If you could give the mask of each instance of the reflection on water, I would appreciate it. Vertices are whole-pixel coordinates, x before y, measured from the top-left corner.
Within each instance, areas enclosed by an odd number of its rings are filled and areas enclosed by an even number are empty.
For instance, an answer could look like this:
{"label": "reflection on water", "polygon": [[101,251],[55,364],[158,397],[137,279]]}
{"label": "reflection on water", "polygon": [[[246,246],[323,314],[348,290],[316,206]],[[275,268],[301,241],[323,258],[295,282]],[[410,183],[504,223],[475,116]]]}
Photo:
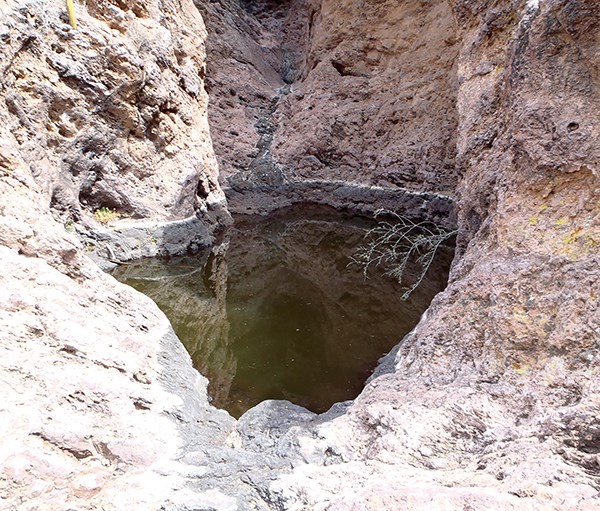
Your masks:
{"label": "reflection on water", "polygon": [[370,224],[363,220],[342,219],[337,212],[296,208],[266,219],[239,219],[222,244],[199,256],[162,261],[147,260],[117,268],[113,276],[150,296],[170,319],[176,332],[190,353],[196,368],[210,380],[209,391],[216,406],[224,408],[236,417],[264,399],[286,399],[316,412],[326,411],[334,402],[355,398],[380,357],[394,346],[415,325],[435,294],[445,286],[451,255],[450,249],[441,252],[420,288],[406,302],[400,301],[397,283],[374,273],[366,281],[360,268],[348,265],[349,259]]}

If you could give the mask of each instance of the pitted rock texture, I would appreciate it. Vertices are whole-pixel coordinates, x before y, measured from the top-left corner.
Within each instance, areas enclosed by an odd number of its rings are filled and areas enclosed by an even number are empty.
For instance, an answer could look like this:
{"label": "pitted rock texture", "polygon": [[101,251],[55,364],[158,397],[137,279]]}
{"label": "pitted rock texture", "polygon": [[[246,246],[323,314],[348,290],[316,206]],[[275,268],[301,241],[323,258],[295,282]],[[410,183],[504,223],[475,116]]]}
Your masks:
{"label": "pitted rock texture", "polygon": [[447,290],[436,298],[416,329],[392,353],[380,371],[344,415],[318,429],[315,436],[333,439],[330,450],[349,461],[330,467],[299,467],[270,487],[284,509],[430,509],[473,509],[600,510],[597,425],[595,419],[600,401],[598,386],[600,327],[600,218],[599,139],[596,119],[600,106],[597,35],[600,21],[595,1],[541,0],[537,2],[451,2],[463,44],[458,65],[458,159],[464,172],[459,188],[460,257],[455,263]]}
{"label": "pitted rock texture", "polygon": [[[197,218],[196,209],[215,207],[222,203],[205,115],[206,98],[201,85],[202,23],[192,3],[125,3],[77,4],[78,30],[71,30],[57,2],[8,2],[0,5],[2,78],[0,100],[0,331],[1,373],[0,436],[0,508],[10,510],[162,510],[198,508],[231,509],[238,497],[221,493],[217,484],[204,482],[219,471],[224,443],[234,425],[231,416],[208,405],[205,379],[192,369],[189,358],[161,311],[147,298],[115,282],[86,257],[92,247],[83,245],[69,230],[91,238],[99,227],[92,210],[104,205],[158,224],[172,244],[184,236],[173,233],[180,221],[166,226],[168,219]],[[153,113],[173,129],[173,152],[157,146],[162,128],[146,123]],[[241,489],[241,503],[256,499],[251,488]],[[145,84],[132,83],[147,72]],[[185,28],[184,23],[195,19],[199,24]]]}
{"label": "pitted rock texture", "polygon": [[[98,93],[82,68],[67,65],[75,46],[98,35],[128,70],[129,43],[118,44],[110,38],[158,19],[137,2],[126,11],[110,3],[86,4],[99,19],[92,20],[78,3],[82,31],[73,34],[52,3],[44,12],[12,0],[1,5],[3,85],[0,107],[0,281],[0,342],[2,371],[0,500],[6,509],[155,509],[395,510],[400,509],[580,511],[600,510],[598,454],[600,291],[599,132],[598,10],[596,0],[451,0],[450,5],[460,45],[456,70],[456,109],[447,113],[457,118],[456,159],[462,176],[458,187],[460,250],[448,287],[355,401],[319,417],[287,403],[265,402],[236,423],[206,403],[205,381],[193,372],[161,313],[147,300],[117,284],[88,261],[85,250],[49,213],[49,206],[82,209],[81,218],[94,222],[72,195],[52,200],[59,181],[78,198],[82,182],[60,163],[74,123],[70,113],[55,120],[44,112],[53,93],[88,98]],[[284,180],[284,169],[276,165],[266,124],[262,160],[251,178],[268,187],[271,178]],[[353,85],[366,78],[345,73],[358,63],[342,60],[330,68]],[[168,207],[178,186],[169,183],[161,197],[169,214],[186,216],[190,210]],[[197,17],[176,17],[171,2],[161,4],[182,28]],[[274,87],[290,79],[274,65]],[[157,140],[151,126],[143,139],[153,146]],[[111,68],[96,81],[108,88]],[[277,122],[299,121],[290,103],[290,115]],[[311,3],[310,12],[329,14]],[[249,121],[250,131],[263,113]],[[359,30],[363,17],[349,28]],[[446,6],[431,2],[433,11]]]}
{"label": "pitted rock texture", "polygon": [[455,107],[457,86],[455,69],[459,45],[456,36],[456,24],[446,0],[429,1],[338,2],[333,0],[317,0],[308,3],[308,46],[301,69],[301,78],[292,84],[291,93],[283,98],[275,114],[276,130],[272,157],[291,177],[317,179],[324,175],[355,183],[393,187],[398,186],[415,190],[452,193],[457,181],[455,159],[457,117]]}
{"label": "pitted rock texture", "polygon": [[1,465],[0,474],[0,499],[4,510],[108,509],[173,509],[189,499],[188,482],[211,471],[209,458],[197,464],[189,453],[223,443],[234,425],[229,415],[211,408],[206,399],[206,380],[191,368],[191,363],[164,316],[151,301],[103,273],[85,255],[82,245],[51,217],[27,164],[19,156],[17,143],[4,133],[0,144],[0,258],[1,264],[0,337],[2,402],[0,406]]}
{"label": "pitted rock texture", "polygon": [[[5,120],[47,203],[58,220],[84,234],[102,227],[102,211],[111,210],[108,219],[180,220],[198,215],[209,228],[200,234],[206,244],[216,223],[223,216],[224,198],[217,181],[217,168],[205,113],[208,99],[203,87],[205,68],[204,38],[206,34],[201,17],[191,2],[98,2],[76,3],[77,30],[70,29],[61,3],[44,1],[20,2],[11,0],[0,6],[2,41],[2,97],[9,114]],[[91,236],[85,240],[93,246],[97,246],[97,237]]]}
{"label": "pitted rock texture", "polygon": [[[93,102],[104,96],[86,88],[94,78],[98,87],[113,74],[90,77],[76,65],[83,79],[52,74],[52,51],[75,58],[76,50],[99,37],[103,63],[118,63],[134,56],[131,28],[141,24],[157,30],[167,40],[152,48],[170,51],[169,38],[178,35],[156,25],[158,19],[169,22],[197,45],[201,42],[201,25],[187,27],[186,23],[199,19],[191,4],[165,4],[149,18],[145,17],[157,4],[86,4],[103,21],[89,17],[78,3],[79,29],[73,34],[56,4],[10,2],[1,4],[3,89],[0,98],[0,303],[0,385],[2,393],[0,408],[0,508],[15,511],[99,510],[198,510],[270,509],[260,494],[273,478],[272,472],[286,471],[298,456],[292,448],[273,453],[235,446],[241,433],[234,431],[235,420],[208,404],[205,379],[192,369],[190,360],[164,316],[150,300],[113,280],[90,261],[89,238],[119,236],[140,241],[137,246],[113,245],[112,251],[149,250],[139,245],[181,244],[180,229],[194,209],[167,207],[168,193],[176,190],[186,204],[194,204],[196,187],[185,188],[165,166],[152,179],[165,181],[163,192],[150,192],[146,210],[129,193],[143,194],[144,183],[135,181],[123,167],[123,175],[111,174],[118,197],[128,197],[141,217],[136,231],[130,219],[111,230],[99,227],[91,211],[99,204],[79,202],[83,173],[74,176],[63,158],[69,154],[82,165],[96,156],[75,153],[66,133],[56,135],[54,122],[47,116],[47,99],[57,92],[77,100],[78,130],[88,134],[108,129],[107,142],[120,148],[123,133],[116,117],[104,126]],[[172,170],[187,172],[192,165],[198,179],[210,178],[197,163],[213,157],[210,148],[194,138],[206,124],[200,89],[191,131],[185,134],[185,143],[197,144],[178,157]],[[206,207],[219,204],[218,184],[206,189]],[[144,132],[142,143],[153,147],[153,131]],[[57,122],[70,123],[73,112],[62,112]],[[58,200],[55,193],[59,186],[70,192]],[[293,425],[285,413],[279,412],[282,425]],[[92,48],[77,63],[93,56]],[[109,166],[103,156],[95,163]],[[170,113],[176,122],[183,120],[174,112]],[[164,70],[157,80],[170,75]]]}

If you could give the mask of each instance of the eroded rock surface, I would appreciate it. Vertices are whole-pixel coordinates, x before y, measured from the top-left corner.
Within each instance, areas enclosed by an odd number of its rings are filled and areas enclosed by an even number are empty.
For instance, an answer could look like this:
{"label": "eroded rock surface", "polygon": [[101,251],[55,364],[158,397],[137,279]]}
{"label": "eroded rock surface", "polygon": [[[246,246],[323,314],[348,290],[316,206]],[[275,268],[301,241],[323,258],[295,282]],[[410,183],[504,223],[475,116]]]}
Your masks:
{"label": "eroded rock surface", "polygon": [[[129,231],[121,229],[112,245],[126,245],[103,256],[119,260],[140,256],[184,251],[191,245],[209,242],[215,225],[224,215],[224,197],[217,182],[217,168],[205,114],[208,99],[203,87],[205,68],[204,40],[205,30],[201,17],[191,3],[88,2],[77,6],[78,29],[71,30],[60,3],[39,1],[24,2],[3,2],[0,12],[2,25],[2,93],[7,112],[5,122],[17,141],[21,155],[30,167],[44,199],[59,221],[80,233],[92,249],[103,248],[111,232],[102,225],[127,219]],[[166,221],[187,219],[188,224],[174,226],[175,235],[162,225]],[[131,227],[131,220],[142,220],[142,225]],[[135,239],[135,227],[142,231],[141,239]]]}
{"label": "eroded rock surface", "polygon": [[320,428],[334,440],[332,449],[351,461],[330,467],[301,467],[270,487],[285,509],[451,509],[599,509],[596,416],[599,407],[598,372],[600,265],[599,155],[597,116],[600,106],[597,40],[599,16],[594,2],[541,1],[537,2],[452,2],[463,44],[458,65],[458,160],[465,172],[459,187],[463,254],[455,264],[447,291],[437,297],[417,328],[402,343],[385,373],[374,379],[343,416]]}
{"label": "eroded rock surface", "polygon": [[2,403],[0,407],[0,434],[2,438],[0,494],[3,509],[17,510],[98,509],[145,509],[174,508],[188,499],[185,479],[205,474],[209,460],[198,463],[180,459],[199,447],[222,443],[233,426],[231,417],[210,407],[206,399],[206,380],[192,369],[189,359],[164,316],[149,299],[115,282],[86,257],[81,244],[50,216],[33,177],[9,137],[3,137],[0,152],[1,241],[0,258],[2,263],[0,333]]}
{"label": "eroded rock surface", "polygon": [[[106,275],[87,257],[105,235],[113,252],[121,251],[123,259],[152,253],[184,236],[177,231],[191,213],[214,207],[217,213],[221,194],[203,159],[214,161],[210,146],[199,142],[206,126],[202,89],[189,107],[166,113],[177,127],[190,113],[191,128],[176,133],[185,147],[155,173],[143,179],[134,175],[131,165],[113,166],[132,146],[123,147],[122,111],[104,123],[103,107],[116,105],[130,112],[118,79],[129,84],[130,59],[139,58],[135,29],[149,28],[145,36],[162,38],[155,44],[146,40],[151,68],[159,50],[166,51],[157,80],[169,79],[170,39],[185,35],[201,57],[202,24],[188,28],[187,23],[199,19],[189,3],[163,4],[160,12],[155,4],[119,3],[87,4],[93,17],[78,4],[79,31],[73,32],[55,4],[6,2],[1,6],[3,83],[0,107],[0,251],[1,279],[0,321],[1,381],[0,429],[1,441],[0,508],[14,510],[104,509],[111,510],[270,509],[260,492],[264,492],[276,472],[286,471],[299,456],[294,448],[266,451],[245,445],[253,429],[234,431],[234,419],[208,404],[205,379],[191,368],[190,360],[162,314],[152,302]],[[112,229],[101,228],[94,213],[106,206],[141,219],[116,222]],[[291,404],[265,405],[280,423],[277,438],[299,421],[288,413]],[[156,148],[153,130],[143,132],[140,143],[151,149],[147,156],[155,163],[168,159],[168,146]],[[106,143],[108,154],[88,154],[75,143],[97,133]],[[58,94],[57,104],[69,107],[54,120],[49,109],[54,94]],[[170,99],[179,95],[185,83],[174,80],[166,83]],[[121,247],[113,238],[127,228],[133,230]],[[186,186],[188,177],[199,180],[208,187]],[[98,202],[113,193],[124,203]],[[90,72],[90,58],[100,58],[96,74]],[[95,171],[103,175],[88,189],[88,179]],[[301,410],[295,415],[305,423],[314,417]],[[106,179],[115,185],[104,192],[98,182]],[[154,192],[148,183],[164,183],[164,188]],[[112,72],[111,64],[121,62],[125,69]],[[68,67],[53,68],[54,57]],[[182,194],[179,204],[171,193]],[[70,126],[75,115],[81,124]],[[106,74],[99,73],[102,65],[108,66]],[[168,229],[167,241],[159,236]],[[73,172],[73,165],[85,166]]]}
{"label": "eroded rock surface", "polygon": [[[455,164],[456,132],[456,62],[458,51],[455,21],[446,1],[366,3],[292,0],[281,2],[196,2],[209,27],[207,85],[210,98],[209,116],[221,169],[221,182],[227,193],[231,210],[242,213],[265,213],[277,207],[308,201],[370,213],[368,195],[373,195],[387,208],[386,197],[392,195],[399,209],[413,215],[437,208],[437,196],[411,196],[406,190],[452,195],[458,176]],[[420,202],[419,213],[405,204],[413,199]]]}
{"label": "eroded rock surface", "polygon": [[[57,3],[8,1],[0,6],[2,89],[0,105],[0,333],[2,403],[0,407],[0,508],[9,510],[108,509],[189,509],[189,505],[231,507],[236,498],[218,491],[214,485],[189,490],[190,481],[214,472],[218,462],[207,451],[223,444],[233,427],[233,419],[208,405],[205,379],[192,369],[189,358],[162,313],[149,300],[105,275],[87,256],[91,251],[71,231],[76,231],[90,245],[100,227],[93,213],[104,206],[167,228],[167,221],[196,215],[197,208],[217,206],[222,202],[205,116],[206,99],[198,72],[203,61],[201,20],[191,3],[127,3],[77,4],[78,30],[71,30]],[[184,30],[182,23],[186,13],[199,24]],[[200,182],[207,186],[202,202],[195,195]],[[207,222],[202,233],[210,235],[211,226]],[[195,238],[198,229],[186,235]]]}
{"label": "eroded rock surface", "polygon": [[[267,154],[264,144],[228,163],[239,177],[238,191],[259,189],[292,177],[311,187],[314,172],[336,169],[321,179],[382,180],[440,191],[458,181],[460,252],[448,287],[356,400],[319,417],[286,402],[265,402],[236,422],[207,404],[204,379],[194,373],[166,321],[152,303],[103,274],[86,257],[86,248],[63,227],[70,214],[85,234],[97,229],[92,210],[105,205],[153,221],[182,219],[196,211],[195,200],[221,200],[211,168],[201,88],[201,60],[194,60],[202,36],[201,21],[189,3],[90,2],[78,6],[80,30],[72,32],[55,4],[8,2],[2,3],[2,101],[0,105],[0,245],[1,454],[0,501],[3,508],[18,510],[91,509],[340,510],[599,510],[599,281],[599,99],[598,10],[595,0],[466,1],[405,3],[425,25],[405,42],[402,19],[395,17],[397,39],[385,44],[388,27],[364,45],[347,45],[365,31],[364,19],[385,20],[397,5],[385,2],[311,3],[313,41],[298,48],[300,58],[289,74],[276,62],[255,78],[273,77],[247,94],[251,115],[236,113],[249,148],[266,141],[272,159],[243,163]],[[360,135],[346,124],[355,112],[371,112],[367,97],[360,96],[361,87],[392,91],[392,81],[402,82],[402,62],[424,68],[405,70],[415,87],[448,63],[442,82],[455,87],[456,104],[427,83],[423,99],[437,144],[422,130],[418,136],[433,144],[430,155],[442,167],[454,160],[460,170],[438,175],[408,149],[394,172],[386,174],[396,141],[402,149],[405,137],[391,128],[396,110],[412,117],[414,102],[391,107],[393,94],[378,96],[386,108],[372,114],[391,130],[376,138],[391,141],[380,151],[381,174],[355,174],[349,147]],[[307,121],[300,102],[323,105],[344,92],[358,103],[355,111],[341,101],[310,128],[341,150],[325,166],[284,167],[308,149],[288,130]],[[247,28],[254,41],[271,33],[276,19],[247,8],[236,29]],[[406,51],[420,55],[419,36],[431,33],[435,60],[408,58]],[[248,65],[248,57],[238,55],[230,61],[215,60],[227,69]],[[280,21],[298,42],[305,32],[284,16]],[[296,98],[292,81],[304,80],[315,88]],[[278,40],[258,45],[279,60]],[[233,11],[223,11],[218,20],[226,30]],[[461,51],[452,39],[438,38],[456,28]],[[146,158],[162,173],[144,175]],[[457,125],[455,153],[447,134]],[[94,146],[96,132],[108,145]],[[178,139],[183,152],[168,149]],[[386,75],[381,63],[399,71]],[[273,127],[258,122],[267,114]],[[210,2],[214,11],[227,3]]]}
{"label": "eroded rock surface", "polygon": [[423,2],[419,1],[347,2],[321,0],[308,2],[308,43],[298,80],[292,84],[291,93],[282,99],[275,115],[277,129],[273,146],[273,158],[290,176],[303,179],[335,179],[363,184],[406,187],[416,190],[452,193],[457,180],[454,158],[457,120],[454,107],[457,87],[455,67],[459,48],[454,17],[446,0]]}

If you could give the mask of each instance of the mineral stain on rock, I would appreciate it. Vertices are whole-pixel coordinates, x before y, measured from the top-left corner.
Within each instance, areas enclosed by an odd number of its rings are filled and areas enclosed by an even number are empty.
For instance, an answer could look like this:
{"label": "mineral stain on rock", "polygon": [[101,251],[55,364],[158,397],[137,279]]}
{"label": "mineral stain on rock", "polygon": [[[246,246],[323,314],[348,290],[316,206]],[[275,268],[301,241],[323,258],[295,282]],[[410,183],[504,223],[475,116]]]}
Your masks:
{"label": "mineral stain on rock", "polygon": [[215,405],[226,409],[236,417],[265,399],[286,399],[316,412],[324,412],[335,402],[353,399],[360,391],[379,359],[413,328],[435,294],[445,286],[452,250],[448,248],[442,252],[421,286],[409,301],[401,301],[396,282],[376,273],[369,279],[364,278],[361,268],[347,265],[370,224],[368,220],[344,218],[330,209],[291,208],[266,219],[241,217],[220,246],[195,258],[179,258],[166,261],[144,261],[119,268],[113,275],[150,296],[169,317],[176,332],[189,351],[197,368],[210,379],[209,390]]}

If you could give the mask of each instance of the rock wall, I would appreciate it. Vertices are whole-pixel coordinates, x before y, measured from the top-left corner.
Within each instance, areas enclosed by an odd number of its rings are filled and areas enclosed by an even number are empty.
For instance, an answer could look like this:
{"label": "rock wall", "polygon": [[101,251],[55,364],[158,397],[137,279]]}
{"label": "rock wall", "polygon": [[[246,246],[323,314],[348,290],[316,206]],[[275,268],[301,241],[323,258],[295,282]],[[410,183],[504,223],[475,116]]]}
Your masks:
{"label": "rock wall", "polygon": [[[384,203],[387,195],[393,194],[396,208],[412,215],[439,209],[440,198],[436,194],[453,195],[459,173],[455,164],[456,132],[456,62],[458,51],[455,22],[446,0],[372,3],[290,0],[282,2],[261,1],[249,3],[232,0],[221,2],[196,2],[208,25],[207,89],[210,97],[209,116],[221,170],[221,183],[228,195],[230,210],[242,213],[261,213],[296,202],[315,202],[372,213],[367,196],[374,195]],[[407,190],[430,193],[412,195]],[[447,204],[443,216],[448,216]],[[417,209],[410,202],[418,202]]]}
{"label": "rock wall", "polygon": [[333,439],[329,448],[344,461],[331,467],[300,467],[270,487],[284,508],[359,509],[599,509],[597,451],[598,365],[600,268],[598,260],[600,238],[598,112],[600,104],[598,39],[599,15],[595,1],[542,0],[525,2],[451,2],[462,42],[458,65],[458,161],[464,174],[459,184],[460,258],[455,262],[448,289],[436,298],[416,329],[404,340],[345,415],[321,427],[315,438]]}
{"label": "rock wall", "polygon": [[[207,243],[212,227],[195,213],[221,208],[223,197],[216,180],[216,165],[210,142],[205,113],[207,99],[201,84],[203,24],[193,5],[187,2],[111,2],[76,4],[78,29],[70,29],[61,2],[19,2],[10,0],[0,5],[0,66],[2,70],[0,105],[0,370],[0,508],[8,510],[183,509],[187,506],[231,505],[236,500],[217,491],[215,485],[189,490],[190,483],[210,471],[207,450],[222,444],[234,425],[231,417],[207,404],[206,380],[191,368],[190,360],[164,316],[150,300],[106,275],[90,260],[98,232],[111,236],[95,214],[104,207],[155,225],[154,233],[182,223],[169,220],[196,217],[195,228],[180,233],[179,251],[194,239]],[[170,250],[159,236],[150,244],[157,250]]]}
{"label": "rock wall", "polygon": [[[207,243],[216,224],[224,217],[224,198],[217,181],[218,171],[205,114],[208,99],[203,87],[205,60],[203,41],[206,35],[202,20],[192,3],[168,2],[89,2],[77,6],[78,29],[73,31],[68,24],[62,4],[40,0],[21,2],[10,0],[2,5],[2,93],[7,113],[5,120],[48,205],[59,222],[78,232],[93,249],[104,249],[102,240],[111,236],[104,224],[137,221],[145,231],[140,239],[130,240],[131,232],[112,242],[125,248],[103,255],[124,260],[150,252],[184,251],[192,242]],[[156,223],[197,217],[201,220],[171,236]],[[168,246],[178,236],[184,238],[176,248]]]}
{"label": "rock wall", "polygon": [[347,2],[316,0],[308,3],[308,46],[302,65],[300,78],[291,85],[291,93],[282,99],[275,115],[277,129],[273,146],[273,157],[290,177],[301,179],[336,179],[357,183],[452,194],[457,180],[455,158],[457,117],[455,107],[457,85],[455,67],[459,48],[454,18],[446,0],[426,2],[419,1]]}
{"label": "rock wall", "polygon": [[222,2],[195,2],[205,21],[208,31],[206,50],[210,56],[207,62],[206,88],[209,94],[209,119],[214,135],[214,146],[220,166],[220,178],[222,183],[227,184],[229,178],[238,174],[249,172],[266,185],[275,185],[281,177],[273,167],[267,152],[272,142],[274,128],[272,115],[280,96],[289,88],[289,83],[297,72],[298,61],[302,58],[306,23],[306,7],[302,0],[277,2],[266,0],[255,2],[241,2],[237,0],[226,0]]}
{"label": "rock wall", "polygon": [[[190,358],[155,303],[103,273],[89,257],[105,256],[124,259],[152,253],[174,253],[209,239],[214,221],[227,216],[220,212],[223,198],[214,175],[214,158],[207,130],[201,66],[203,27],[193,5],[184,1],[143,4],[134,2],[76,4],[78,28],[73,32],[58,3],[10,1],[0,5],[2,86],[0,98],[0,290],[0,508],[10,510],[110,510],[271,509],[260,494],[276,472],[287,469],[298,456],[294,448],[278,453],[257,447],[245,448],[257,419],[236,431],[233,418],[208,404],[205,378],[192,369]],[[162,130],[143,119],[146,106],[135,102],[139,91],[150,102],[150,111],[174,130],[173,143],[183,144],[181,153],[155,144]],[[299,420],[312,420],[315,415],[286,403],[278,407],[281,436]],[[134,142],[144,146],[151,165],[145,178],[134,174]],[[135,71],[143,74],[146,65],[153,76],[138,92],[126,92]],[[146,126],[139,141],[124,139],[126,118]],[[174,111],[165,112],[153,103],[164,93]],[[114,211],[129,218],[111,219],[108,226],[101,225],[99,213],[114,215]],[[185,88],[194,76],[199,81],[195,102]],[[83,142],[96,136],[106,146],[84,146]],[[139,32],[147,41],[139,48]],[[137,60],[148,49],[147,61]],[[183,47],[170,44],[183,39]],[[189,77],[182,70],[191,65]],[[113,113],[104,118],[105,107]]]}
{"label": "rock wall", "polygon": [[[193,370],[188,357],[164,316],[150,300],[103,273],[86,255],[80,243],[52,218],[28,166],[19,155],[18,145],[4,131],[0,148],[0,259],[3,270],[0,275],[0,362],[2,401],[0,405],[1,468],[0,485],[1,508],[9,510],[107,509],[173,509],[190,498],[186,481],[205,472],[206,458],[186,454],[196,451],[199,443],[205,446],[221,444],[233,426],[231,417],[210,407],[206,399],[206,380]],[[192,496],[199,502],[215,500],[219,495],[197,493]]]}
{"label": "rock wall", "polygon": [[[598,387],[600,206],[598,202],[599,14],[595,0],[495,0],[405,3],[309,3],[306,31],[291,14],[303,4],[198,3],[227,46],[205,73],[215,101],[236,123],[214,116],[215,142],[235,201],[253,191],[288,190],[302,200],[322,189],[341,203],[357,195],[343,194],[332,180],[427,187],[432,193],[457,188],[461,236],[449,288],[436,298],[418,326],[389,357],[359,397],[320,417],[285,402],[264,402],[236,422],[207,404],[204,379],[190,369],[189,361],[162,314],[148,300],[105,275],[85,256],[118,231],[101,227],[93,212],[105,206],[132,217],[125,225],[115,259],[190,246],[189,227],[174,233],[164,223],[218,210],[221,201],[204,116],[202,23],[189,1],[77,3],[79,29],[72,31],[57,3],[7,1],[2,4],[0,135],[0,343],[2,372],[0,500],[6,509],[317,509],[328,510],[467,509],[598,510],[599,396]],[[371,175],[352,165],[351,146],[363,157],[372,153],[356,126],[355,111],[388,126]],[[411,149],[408,126],[432,146],[425,158],[439,163],[440,176]],[[341,149],[325,162],[309,152],[323,140]],[[226,89],[228,69],[249,77],[247,88]],[[426,50],[418,42],[431,33],[432,60],[412,58]],[[374,24],[374,41],[358,37],[374,19],[395,27]],[[275,26],[292,41],[288,62]],[[302,103],[319,112],[309,130]],[[363,87],[383,105],[373,113]],[[203,228],[194,243],[209,239],[211,220]],[[248,47],[258,41],[257,55],[237,44],[238,33]],[[392,107],[396,80],[404,102]],[[415,95],[402,86],[401,75],[408,76]],[[319,135],[304,146],[298,134]],[[269,209],[250,200],[240,208]],[[423,27],[404,26],[404,16]],[[297,168],[290,163],[306,158],[306,165]],[[89,247],[68,232],[73,228]]]}

